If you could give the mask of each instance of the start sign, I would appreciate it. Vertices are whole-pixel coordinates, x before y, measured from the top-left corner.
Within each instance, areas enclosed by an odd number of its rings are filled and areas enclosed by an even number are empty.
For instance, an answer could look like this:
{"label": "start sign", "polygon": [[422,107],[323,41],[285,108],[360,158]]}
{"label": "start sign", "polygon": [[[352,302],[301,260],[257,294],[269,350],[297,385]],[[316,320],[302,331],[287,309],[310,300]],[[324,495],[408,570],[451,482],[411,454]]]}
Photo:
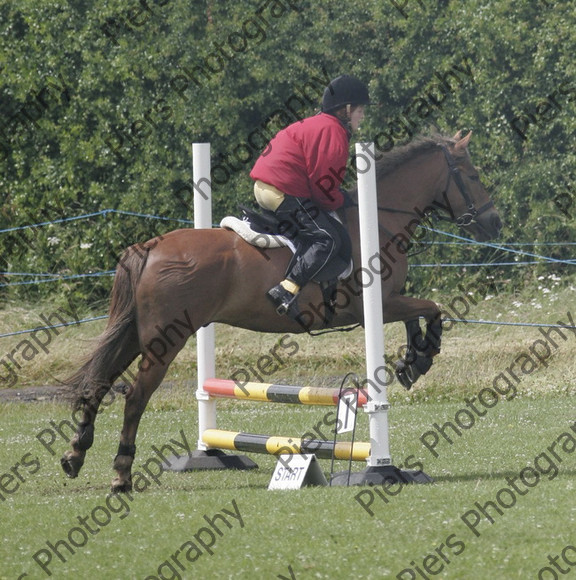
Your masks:
{"label": "start sign", "polygon": [[322,486],[327,486],[328,483],[318,463],[314,454],[300,454],[296,455],[280,455],[273,474],[269,484],[268,489],[299,489],[302,487],[313,485]]}

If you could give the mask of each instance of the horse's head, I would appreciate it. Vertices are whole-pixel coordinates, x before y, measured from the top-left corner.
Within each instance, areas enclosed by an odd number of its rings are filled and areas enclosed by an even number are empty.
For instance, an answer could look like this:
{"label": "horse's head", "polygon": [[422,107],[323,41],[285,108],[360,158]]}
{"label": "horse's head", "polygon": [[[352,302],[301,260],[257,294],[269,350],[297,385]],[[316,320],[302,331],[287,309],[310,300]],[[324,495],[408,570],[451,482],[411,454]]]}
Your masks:
{"label": "horse's head", "polygon": [[502,223],[489,194],[482,183],[478,172],[472,163],[467,149],[472,133],[471,131],[462,139],[460,130],[451,141],[447,141],[439,144],[444,153],[448,169],[446,184],[442,194],[443,202],[449,205],[451,217],[458,225],[472,234],[477,241],[486,241],[497,237],[502,227]]}

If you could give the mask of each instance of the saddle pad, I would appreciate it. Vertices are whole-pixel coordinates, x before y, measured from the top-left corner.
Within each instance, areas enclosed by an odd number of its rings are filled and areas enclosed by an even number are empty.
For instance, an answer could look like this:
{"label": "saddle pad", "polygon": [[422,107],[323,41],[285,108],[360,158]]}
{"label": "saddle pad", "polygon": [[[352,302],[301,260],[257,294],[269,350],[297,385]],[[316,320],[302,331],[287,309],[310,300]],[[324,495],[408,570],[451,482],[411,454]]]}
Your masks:
{"label": "saddle pad", "polygon": [[293,243],[287,237],[262,233],[252,230],[249,222],[233,216],[228,216],[223,218],[220,223],[220,227],[232,230],[250,244],[261,248],[270,249],[284,247],[288,247],[294,254],[296,249]]}

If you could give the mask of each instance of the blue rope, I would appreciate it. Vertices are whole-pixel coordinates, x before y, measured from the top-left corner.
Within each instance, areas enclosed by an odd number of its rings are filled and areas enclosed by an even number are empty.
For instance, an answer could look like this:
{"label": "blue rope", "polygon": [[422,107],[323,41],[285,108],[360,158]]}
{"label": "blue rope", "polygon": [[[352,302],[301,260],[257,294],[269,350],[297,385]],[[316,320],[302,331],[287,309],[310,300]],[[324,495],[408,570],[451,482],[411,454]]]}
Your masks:
{"label": "blue rope", "polygon": [[103,315],[101,316],[63,323],[60,323],[49,326],[39,327],[33,329],[23,330],[13,332],[0,335],[0,338],[32,333],[41,330],[50,330],[56,328],[77,325],[82,323],[94,321],[103,319],[108,318],[108,315]]}
{"label": "blue rope", "polygon": [[553,328],[566,329],[576,329],[576,326],[556,324],[529,323],[511,322],[504,322],[477,320],[456,319],[452,318],[443,318],[442,321],[445,322],[457,322],[479,324],[495,325],[510,326],[533,327]]}
{"label": "blue rope", "polygon": [[[477,267],[500,266],[508,266],[531,265],[541,264],[537,261],[525,261],[521,262],[518,262],[496,262],[474,263],[448,263],[426,264],[410,264],[410,267]],[[569,263],[575,263],[573,261]]]}
{"label": "blue rope", "polygon": [[139,213],[120,210],[106,209],[97,212],[49,221],[41,222],[34,224],[9,228],[0,230],[0,233],[4,233],[38,227],[75,221],[110,214],[127,215],[135,217],[139,217],[167,221],[173,221],[181,223],[193,224],[193,221],[179,218],[172,218]]}
{"label": "blue rope", "polygon": [[41,273],[34,273],[12,272],[0,272],[0,276],[22,276],[43,277],[49,277],[54,275],[55,274]]}
{"label": "blue rope", "polygon": [[[136,217],[191,224],[194,221],[177,218],[172,218],[113,209],[106,209],[97,212],[29,225],[3,229],[0,233],[4,233],[55,224],[64,223],[110,214],[127,215]],[[459,240],[458,242],[424,241],[420,242],[425,244],[462,245],[479,245],[555,263],[569,264],[573,265],[576,260],[561,260],[513,249],[509,247],[474,240],[425,226],[421,226],[426,230]],[[103,272],[50,277],[54,274],[40,273],[0,272],[0,275],[25,276],[41,277],[46,279],[3,284],[0,287],[16,285],[36,284],[55,281],[114,275],[115,271],[111,270]],[[574,326],[556,324],[524,323],[505,322],[444,318],[442,321],[507,326],[538,327],[568,329],[576,329]],[[412,267],[463,267],[496,266],[529,265],[538,264],[537,260],[521,262],[466,263],[458,264],[416,264]],[[8,337],[61,327],[65,327],[108,318],[108,314],[96,317],[31,329],[2,334],[0,338]],[[576,242],[555,243],[544,242],[522,243],[509,243],[510,246],[522,246],[526,245],[535,246],[567,246],[576,245]]]}
{"label": "blue rope", "polygon": [[428,226],[421,226],[432,232],[442,234],[446,236],[461,240],[468,241],[472,244],[482,246],[489,247],[503,251],[509,252],[515,254],[536,258],[555,263],[558,263],[574,265],[574,261],[561,260],[527,252],[506,247],[486,242],[478,242],[458,235],[427,227]]}
{"label": "blue rope", "polygon": [[102,215],[106,212],[111,210],[103,210],[98,212],[83,215],[79,216],[75,216],[47,222],[42,222],[34,224],[9,228],[0,231],[0,233],[4,233],[43,226],[48,225],[60,223],[69,222],[82,219],[87,219],[91,217]]}
{"label": "blue rope", "polygon": [[[110,271],[97,273],[80,274],[61,276],[50,278],[44,278],[40,280],[22,281],[18,282],[4,283],[0,284],[0,287],[27,285],[39,284],[57,281],[74,279],[91,277],[110,276],[115,275],[115,269]],[[44,274],[39,274],[39,276],[47,276]]]}
{"label": "blue rope", "polygon": [[[447,317],[442,319],[442,322],[453,322],[507,326],[528,327],[556,328],[561,329],[576,329],[576,326],[557,324],[529,323],[494,321],[456,319]],[[72,326],[104,319],[108,318],[108,315],[102,315],[96,317],[56,324],[50,326],[38,327],[32,329],[22,330],[4,334],[0,334],[0,338],[32,333],[41,330],[50,330],[55,328]]]}
{"label": "blue rope", "polygon": [[[456,239],[457,241],[422,241],[421,243],[429,244],[485,246],[523,256],[527,256],[554,263],[573,265],[576,260],[562,260],[536,254],[486,242],[480,242],[461,236],[421,225],[426,230]],[[97,212],[29,225],[3,229],[0,233],[4,233],[55,224],[75,221],[110,214],[126,215],[136,217],[191,224],[195,222],[185,219],[167,217],[115,209],[105,209]],[[43,273],[20,273],[2,272],[1,275],[41,277],[46,279],[40,280],[14,282],[0,284],[0,287],[37,284],[65,280],[112,275],[113,271],[99,273],[62,276]],[[411,267],[431,268],[436,267],[467,267],[532,265],[540,263],[536,261],[518,261],[513,262],[463,263],[449,264],[445,263],[429,264],[412,264]],[[519,242],[508,244],[512,246],[536,245],[549,246],[562,246],[576,245],[576,242],[557,243],[551,242]]]}
{"label": "blue rope", "polygon": [[[508,242],[507,245],[512,246],[569,246],[576,245],[576,242]],[[472,245],[483,244],[480,242],[466,238],[464,239],[468,241],[459,242],[439,241],[422,240],[418,242],[420,244],[437,245]],[[446,233],[439,230],[436,230],[440,233]]]}
{"label": "blue rope", "polygon": [[156,219],[166,221],[174,221],[182,223],[194,224],[194,221],[181,218],[174,218],[159,216],[148,214],[143,214],[139,213],[120,210],[111,210],[104,210],[105,212],[114,213],[121,215],[127,215],[136,217],[140,217],[152,219]]}

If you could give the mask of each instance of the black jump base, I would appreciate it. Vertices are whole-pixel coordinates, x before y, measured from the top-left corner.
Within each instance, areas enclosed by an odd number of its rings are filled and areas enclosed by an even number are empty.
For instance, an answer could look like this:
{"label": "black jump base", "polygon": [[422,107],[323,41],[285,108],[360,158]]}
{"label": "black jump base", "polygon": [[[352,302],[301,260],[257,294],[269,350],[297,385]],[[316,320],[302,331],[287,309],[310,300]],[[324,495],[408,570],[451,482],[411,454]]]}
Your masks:
{"label": "black jump base", "polygon": [[167,459],[162,465],[165,471],[174,471],[178,472],[206,470],[244,470],[257,469],[258,465],[252,460],[248,456],[227,454],[219,449],[211,449],[206,451],[194,450],[190,456],[174,456]]}
{"label": "black jump base", "polygon": [[386,466],[373,466],[359,472],[352,472],[344,471],[333,474],[330,481],[330,486],[336,486],[385,485],[383,484],[391,485],[397,483],[403,484],[414,483],[433,483],[434,480],[428,475],[421,471],[407,470],[403,470],[391,465]]}

